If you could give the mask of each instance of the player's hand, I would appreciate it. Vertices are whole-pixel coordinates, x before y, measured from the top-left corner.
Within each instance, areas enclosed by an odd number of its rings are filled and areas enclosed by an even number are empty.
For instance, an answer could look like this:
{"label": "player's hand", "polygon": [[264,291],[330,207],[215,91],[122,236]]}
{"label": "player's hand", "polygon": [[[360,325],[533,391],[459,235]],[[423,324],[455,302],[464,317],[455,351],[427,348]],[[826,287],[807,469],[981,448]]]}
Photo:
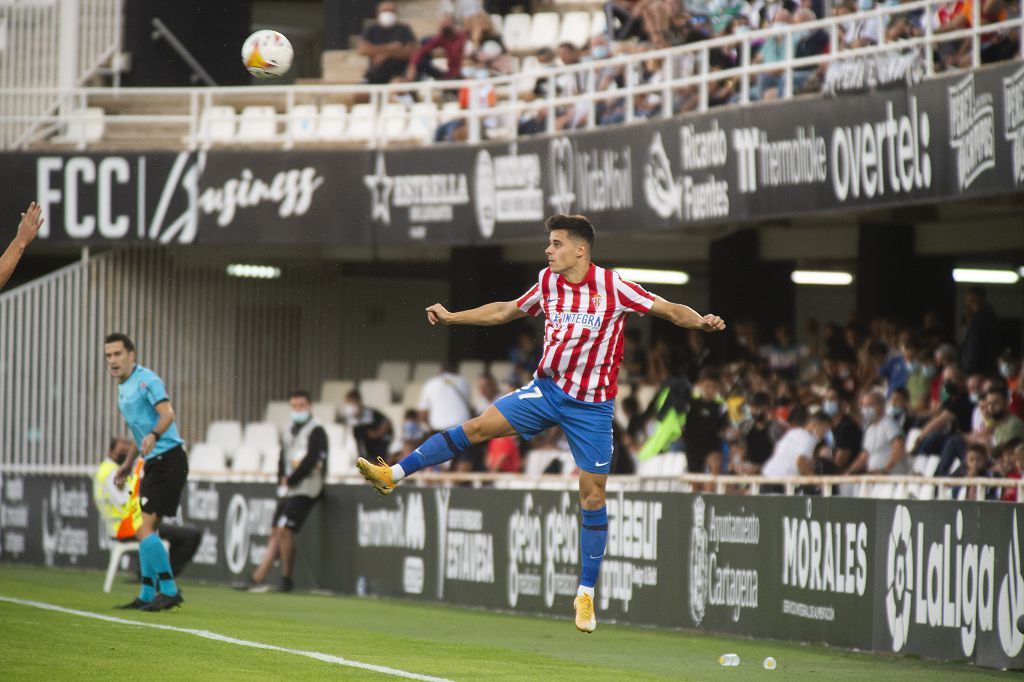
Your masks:
{"label": "player's hand", "polygon": [[40,228],[43,223],[41,206],[35,202],[31,202],[25,213],[21,213],[21,220],[18,226],[17,235],[15,239],[25,247],[34,240]]}
{"label": "player's hand", "polygon": [[716,315],[709,314],[702,317],[699,324],[702,331],[709,332],[715,332],[724,330],[726,327],[725,321]]}
{"label": "player's hand", "polygon": [[445,325],[450,324],[450,318],[451,314],[445,307],[438,303],[426,308],[428,322],[432,325],[440,324]]}
{"label": "player's hand", "polygon": [[144,437],[141,443],[140,451],[143,456],[150,454],[155,446],[157,438],[154,434],[150,433]]}

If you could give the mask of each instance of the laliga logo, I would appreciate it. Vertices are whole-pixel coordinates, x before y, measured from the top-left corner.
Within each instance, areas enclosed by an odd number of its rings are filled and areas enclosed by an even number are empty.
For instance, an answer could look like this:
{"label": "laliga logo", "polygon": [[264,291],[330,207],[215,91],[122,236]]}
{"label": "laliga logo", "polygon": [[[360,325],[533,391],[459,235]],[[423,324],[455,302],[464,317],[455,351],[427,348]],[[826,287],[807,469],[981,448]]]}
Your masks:
{"label": "laliga logo", "polygon": [[887,572],[886,613],[890,631],[893,637],[893,651],[900,651],[906,643],[909,630],[912,608],[912,599],[911,568],[913,564],[913,547],[911,534],[912,524],[909,511],[905,506],[899,506],[896,510],[889,542],[887,561]]}
{"label": "laliga logo", "polygon": [[1018,655],[1024,646],[1024,635],[1016,627],[1017,620],[1024,614],[1024,578],[1021,573],[1021,559],[1017,515],[1015,510],[1013,517],[1013,526],[1011,542],[1007,550],[1007,575],[1003,578],[999,591],[998,616],[998,630],[1001,644],[1005,653],[1011,657]]}
{"label": "laliga logo", "polygon": [[224,529],[225,555],[229,570],[235,574],[241,574],[244,570],[249,551],[249,519],[248,506],[244,497],[239,494],[234,494],[229,503],[226,515]]}
{"label": "laliga logo", "polygon": [[43,501],[42,543],[45,556],[45,562],[47,566],[53,566],[58,543],[58,539],[62,529],[62,525],[59,512],[59,491],[56,484],[51,484],[50,499]]}
{"label": "laliga logo", "polygon": [[654,135],[648,150],[648,160],[644,167],[644,193],[648,204],[660,218],[666,219],[674,215],[678,218],[682,218],[682,184],[673,177],[671,166],[663,142],[660,132]]}
{"label": "laliga logo", "polygon": [[549,151],[549,158],[552,182],[552,189],[549,202],[556,212],[566,214],[571,213],[571,209],[576,197],[574,191],[574,154],[572,145],[569,139],[563,137],[551,140]]}

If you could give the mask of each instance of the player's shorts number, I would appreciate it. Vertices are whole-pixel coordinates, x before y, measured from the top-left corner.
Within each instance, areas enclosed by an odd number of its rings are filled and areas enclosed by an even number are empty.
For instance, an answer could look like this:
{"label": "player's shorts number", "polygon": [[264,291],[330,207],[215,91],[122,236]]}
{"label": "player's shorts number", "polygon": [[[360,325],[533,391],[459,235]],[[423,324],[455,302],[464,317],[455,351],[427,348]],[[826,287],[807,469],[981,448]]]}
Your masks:
{"label": "player's shorts number", "polygon": [[535,381],[531,381],[531,382],[517,391],[517,397],[520,399],[535,399],[543,397],[540,387],[535,385]]}

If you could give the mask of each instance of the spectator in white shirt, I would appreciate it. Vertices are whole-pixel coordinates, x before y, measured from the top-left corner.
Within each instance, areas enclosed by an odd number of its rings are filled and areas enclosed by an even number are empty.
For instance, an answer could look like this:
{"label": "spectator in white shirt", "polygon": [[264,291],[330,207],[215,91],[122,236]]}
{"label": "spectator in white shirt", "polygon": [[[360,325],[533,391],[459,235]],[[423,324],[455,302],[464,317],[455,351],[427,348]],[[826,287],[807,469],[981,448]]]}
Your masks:
{"label": "spectator in white shirt", "polygon": [[771,456],[762,469],[762,474],[767,477],[810,475],[815,474],[813,461],[816,448],[819,442],[824,440],[829,431],[831,422],[828,417],[819,413],[810,418],[805,407],[797,405],[790,412],[788,421],[791,427],[777,443]]}
{"label": "spectator in white shirt", "polygon": [[441,432],[465,422],[475,416],[471,409],[470,393],[468,382],[456,373],[451,365],[446,363],[442,368],[440,374],[428,380],[423,386],[418,407],[421,413],[422,419],[433,432]]}
{"label": "spectator in white shirt", "polygon": [[845,472],[847,474],[866,472],[870,473],[899,474],[909,473],[910,468],[905,449],[903,433],[896,421],[885,413],[885,398],[881,393],[870,391],[861,396],[861,412],[864,418],[863,450]]}

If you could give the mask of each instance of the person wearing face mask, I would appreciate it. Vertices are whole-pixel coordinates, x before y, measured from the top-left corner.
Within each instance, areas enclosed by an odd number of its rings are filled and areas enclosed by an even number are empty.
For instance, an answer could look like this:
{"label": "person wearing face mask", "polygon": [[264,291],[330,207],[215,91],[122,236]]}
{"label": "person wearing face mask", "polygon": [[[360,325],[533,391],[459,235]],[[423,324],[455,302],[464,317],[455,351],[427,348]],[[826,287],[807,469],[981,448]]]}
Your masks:
{"label": "person wearing face mask", "polygon": [[993,381],[985,391],[981,401],[983,421],[979,428],[965,435],[949,438],[944,445],[936,475],[944,475],[955,472],[958,464],[963,465],[966,448],[971,444],[979,444],[989,448],[1001,445],[1015,438],[1024,438],[1024,422],[1009,412],[1006,385]]}
{"label": "person wearing face mask", "polygon": [[838,468],[844,469],[848,466],[862,449],[863,433],[861,427],[850,414],[851,397],[836,383],[827,390],[820,410],[832,420],[831,429],[832,436],[833,460]]}
{"label": "person wearing face mask", "polygon": [[[762,474],[767,477],[814,475],[814,457],[819,442],[825,439],[828,429],[828,421],[820,419],[811,420],[806,408],[798,404],[790,412],[789,422],[791,427],[778,442],[771,456],[762,469]],[[767,485],[761,487],[762,492],[769,492]]]}
{"label": "person wearing face mask", "polygon": [[886,406],[886,415],[893,419],[900,428],[901,431],[905,436],[911,427],[912,421],[912,415],[909,408],[910,404],[909,393],[907,389],[903,388],[894,390]]}
{"label": "person wearing face mask", "polygon": [[[451,14],[444,14],[440,22],[438,32],[433,36],[426,38],[418,48],[410,56],[405,76],[407,81],[416,81],[425,76],[437,80],[447,79],[451,80],[460,79],[467,38],[467,33],[457,26]],[[431,54],[438,46],[444,50],[446,59],[446,70],[442,72],[431,64]]]}
{"label": "person wearing face mask", "polygon": [[744,446],[745,454],[739,473],[752,474],[759,473],[764,465],[771,456],[775,446],[785,433],[786,425],[773,416],[770,394],[759,391],[752,396],[748,405],[750,417],[740,422],[738,429]]}
{"label": "person wearing face mask", "polygon": [[955,365],[944,368],[941,376],[942,384],[941,401],[939,409],[925,424],[915,442],[911,452],[915,455],[922,454],[926,455],[941,454],[948,439],[961,433],[969,433],[972,427],[971,422],[974,406],[969,397],[963,373]]}
{"label": "person wearing face mask", "polygon": [[409,25],[398,21],[396,2],[381,2],[377,7],[376,21],[372,22],[364,29],[358,48],[358,53],[369,58],[369,64],[363,78],[363,83],[376,84],[385,84],[405,75],[410,57],[416,48],[416,37]]}
{"label": "person wearing face mask", "polygon": [[878,392],[868,391],[861,398],[861,413],[864,419],[863,449],[843,473],[847,475],[861,473],[905,474],[910,472],[909,462],[906,456],[903,434],[895,421],[885,413],[885,398]]}
{"label": "person wearing face mask", "polygon": [[291,592],[294,588],[292,575],[296,551],[295,538],[322,492],[326,474],[328,443],[326,432],[312,415],[312,400],[309,391],[297,389],[290,392],[291,426],[286,432],[278,466],[280,499],[274,513],[270,540],[261,562],[243,588],[255,592],[266,591],[265,580],[275,561],[280,558],[281,581],[275,592]]}
{"label": "person wearing face mask", "polygon": [[375,461],[377,457],[387,459],[393,436],[393,426],[388,418],[381,412],[364,404],[358,390],[352,390],[346,396],[345,402],[341,409],[343,422],[353,429],[353,434],[358,445],[361,456]]}
{"label": "person wearing face mask", "polygon": [[[712,452],[722,452],[724,434],[729,425],[729,420],[726,406],[720,395],[720,386],[721,376],[716,368],[704,368],[701,372],[688,409],[683,433],[688,469],[691,473],[705,473],[707,459]],[[716,474],[722,471],[710,471]]]}

